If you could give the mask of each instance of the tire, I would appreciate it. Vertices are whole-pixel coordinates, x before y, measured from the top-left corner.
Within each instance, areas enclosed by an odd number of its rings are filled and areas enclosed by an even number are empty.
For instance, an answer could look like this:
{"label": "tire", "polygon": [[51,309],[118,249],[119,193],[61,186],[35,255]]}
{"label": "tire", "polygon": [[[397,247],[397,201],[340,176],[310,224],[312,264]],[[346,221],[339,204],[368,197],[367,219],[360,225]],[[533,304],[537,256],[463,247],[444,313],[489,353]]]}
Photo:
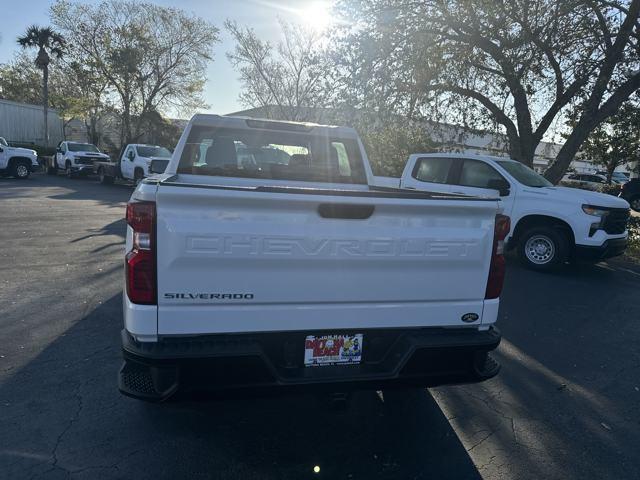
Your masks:
{"label": "tire", "polygon": [[557,269],[567,261],[569,252],[569,241],[566,235],[562,230],[551,227],[541,226],[539,227],[534,227],[526,231],[520,236],[517,247],[518,256],[522,264],[529,269],[539,271],[552,271]]}
{"label": "tire", "polygon": [[640,212],[640,195],[635,195],[637,196],[632,197],[629,202],[632,210],[637,211],[635,212]]}
{"label": "tire", "polygon": [[99,180],[101,184],[106,185],[113,184],[115,179],[111,176],[105,175],[103,166],[102,168],[101,166],[98,170],[98,172]]}
{"label": "tire", "polygon": [[70,179],[75,177],[75,175],[73,173],[71,165],[71,162],[67,160],[65,164],[65,173],[66,177]]}
{"label": "tire", "polygon": [[31,172],[29,163],[21,160],[15,162],[11,165],[10,174],[12,177],[23,180],[29,178]]}
{"label": "tire", "polygon": [[143,173],[140,169],[136,169],[134,172],[134,185],[137,187],[139,184],[144,178],[144,174]]}

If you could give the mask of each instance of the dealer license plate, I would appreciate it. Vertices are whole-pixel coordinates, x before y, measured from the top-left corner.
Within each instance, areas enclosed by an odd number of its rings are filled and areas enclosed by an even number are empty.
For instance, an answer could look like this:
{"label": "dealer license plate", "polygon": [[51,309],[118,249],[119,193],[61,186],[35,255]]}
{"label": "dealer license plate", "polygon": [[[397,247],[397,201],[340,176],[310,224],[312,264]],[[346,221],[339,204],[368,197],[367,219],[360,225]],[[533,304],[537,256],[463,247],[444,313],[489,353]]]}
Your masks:
{"label": "dealer license plate", "polygon": [[307,336],[305,340],[305,355],[304,360],[305,366],[331,365],[342,364],[360,364],[362,357],[363,334],[356,334],[354,335],[335,335],[313,336]]}

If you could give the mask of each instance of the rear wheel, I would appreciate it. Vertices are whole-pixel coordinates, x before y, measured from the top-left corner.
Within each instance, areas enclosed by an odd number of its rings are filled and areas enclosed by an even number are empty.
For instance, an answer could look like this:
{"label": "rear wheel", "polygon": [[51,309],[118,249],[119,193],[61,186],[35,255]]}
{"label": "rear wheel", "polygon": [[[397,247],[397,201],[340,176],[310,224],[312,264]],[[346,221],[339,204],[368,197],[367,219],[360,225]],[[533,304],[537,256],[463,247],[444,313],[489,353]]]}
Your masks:
{"label": "rear wheel", "polygon": [[637,212],[640,212],[640,195],[639,195],[630,199],[630,202],[629,202],[632,209]]}
{"label": "rear wheel", "polygon": [[101,184],[111,184],[114,182],[114,178],[111,176],[105,174],[105,171],[103,167],[100,167],[98,171],[99,180]]}
{"label": "rear wheel", "polygon": [[143,180],[144,176],[144,175],[142,171],[143,170],[137,169],[134,172],[134,184],[137,186]]}
{"label": "rear wheel", "polygon": [[65,173],[66,177],[71,179],[74,176],[73,173],[71,165],[71,162],[67,160],[65,164]]}
{"label": "rear wheel", "polygon": [[523,233],[519,239],[518,248],[518,255],[524,266],[531,269],[541,271],[550,271],[556,269],[568,259],[569,243],[567,236],[561,231],[552,227],[546,227],[542,226],[532,228]]}
{"label": "rear wheel", "polygon": [[12,164],[11,171],[11,176],[20,179],[27,179],[30,175],[30,166],[28,162],[22,161],[17,161]]}

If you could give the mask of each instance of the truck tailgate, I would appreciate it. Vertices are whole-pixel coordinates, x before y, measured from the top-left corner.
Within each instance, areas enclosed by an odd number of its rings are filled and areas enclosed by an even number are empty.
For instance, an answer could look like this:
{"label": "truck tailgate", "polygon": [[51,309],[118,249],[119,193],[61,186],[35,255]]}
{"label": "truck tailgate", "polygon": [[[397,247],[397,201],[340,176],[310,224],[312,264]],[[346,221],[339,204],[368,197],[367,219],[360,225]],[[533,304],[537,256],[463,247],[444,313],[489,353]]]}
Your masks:
{"label": "truck tailgate", "polygon": [[185,335],[234,332],[344,329],[468,325],[460,319],[467,313],[476,313],[480,324],[492,248],[494,219],[498,209],[496,201],[487,200],[378,196],[373,192],[306,192],[251,189],[159,183],[157,194],[158,334],[163,335]]}

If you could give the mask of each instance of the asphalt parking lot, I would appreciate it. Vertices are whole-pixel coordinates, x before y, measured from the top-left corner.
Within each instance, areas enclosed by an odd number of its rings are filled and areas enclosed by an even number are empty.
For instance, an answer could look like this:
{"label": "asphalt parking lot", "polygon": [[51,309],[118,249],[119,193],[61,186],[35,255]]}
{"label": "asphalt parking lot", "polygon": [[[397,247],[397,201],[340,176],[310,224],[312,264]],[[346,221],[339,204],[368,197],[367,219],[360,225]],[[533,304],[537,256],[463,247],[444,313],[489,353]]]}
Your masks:
{"label": "asphalt parking lot", "polygon": [[497,479],[638,478],[640,474],[640,301],[640,268],[621,259],[595,265],[573,266],[554,276],[524,271],[511,261],[499,319],[504,338],[496,357],[504,366],[498,377],[482,384],[382,395],[372,392],[358,392],[347,411],[332,411],[312,395],[147,404],[121,396],[116,389],[116,374],[120,365],[119,332],[122,326],[121,300],[124,206],[133,188],[123,185],[103,186],[91,180],[36,175],[26,181],[0,178],[0,478],[118,478],[159,479],[198,478],[263,479],[478,478]]}

